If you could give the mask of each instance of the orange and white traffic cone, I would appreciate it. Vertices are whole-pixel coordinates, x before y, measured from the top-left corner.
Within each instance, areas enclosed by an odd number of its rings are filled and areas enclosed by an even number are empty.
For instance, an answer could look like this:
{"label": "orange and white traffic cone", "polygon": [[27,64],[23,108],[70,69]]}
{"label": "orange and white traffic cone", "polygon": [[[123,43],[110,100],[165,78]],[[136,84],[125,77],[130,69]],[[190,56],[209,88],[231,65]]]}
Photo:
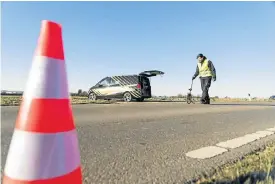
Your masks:
{"label": "orange and white traffic cone", "polygon": [[9,150],[4,171],[3,184],[82,184],[81,164],[78,140],[73,118],[69,95],[65,62],[64,55],[61,24],[43,20],[37,49],[34,58],[27,85],[20,108]]}

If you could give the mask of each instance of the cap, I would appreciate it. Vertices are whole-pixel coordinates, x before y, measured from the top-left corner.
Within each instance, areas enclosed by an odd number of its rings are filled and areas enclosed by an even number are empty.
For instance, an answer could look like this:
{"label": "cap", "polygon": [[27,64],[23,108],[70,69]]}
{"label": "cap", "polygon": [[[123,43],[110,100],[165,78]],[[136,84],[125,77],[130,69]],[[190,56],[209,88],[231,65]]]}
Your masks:
{"label": "cap", "polygon": [[199,57],[203,57],[205,56],[201,53],[197,55],[197,60],[198,58]]}

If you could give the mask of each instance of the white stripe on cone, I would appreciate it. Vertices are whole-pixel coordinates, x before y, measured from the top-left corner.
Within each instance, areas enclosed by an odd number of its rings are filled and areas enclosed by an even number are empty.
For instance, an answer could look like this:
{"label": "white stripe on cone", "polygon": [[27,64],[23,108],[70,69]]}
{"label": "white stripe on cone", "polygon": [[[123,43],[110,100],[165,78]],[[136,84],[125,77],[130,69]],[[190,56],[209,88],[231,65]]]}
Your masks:
{"label": "white stripe on cone", "polygon": [[18,130],[15,130],[13,136],[9,152],[6,163],[5,171],[5,175],[11,178],[15,178],[19,180],[31,180],[48,179],[56,177],[65,175],[71,172],[80,167],[80,154],[78,148],[78,142],[76,130],[69,131],[67,132],[47,134],[35,133]]}
{"label": "white stripe on cone", "polygon": [[69,97],[67,78],[66,68],[65,61],[46,57],[42,56],[35,56],[34,59],[32,66],[26,89],[24,93],[24,98],[30,99],[35,98],[42,98],[63,99],[68,99]]}

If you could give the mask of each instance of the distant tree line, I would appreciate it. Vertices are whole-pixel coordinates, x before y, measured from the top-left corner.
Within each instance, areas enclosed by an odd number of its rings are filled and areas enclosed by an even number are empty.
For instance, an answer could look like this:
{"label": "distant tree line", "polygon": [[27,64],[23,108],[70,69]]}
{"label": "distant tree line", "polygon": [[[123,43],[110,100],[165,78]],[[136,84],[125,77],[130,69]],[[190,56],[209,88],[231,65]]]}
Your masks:
{"label": "distant tree line", "polygon": [[86,91],[82,91],[82,89],[79,89],[77,93],[74,95],[71,96],[88,96],[88,92]]}

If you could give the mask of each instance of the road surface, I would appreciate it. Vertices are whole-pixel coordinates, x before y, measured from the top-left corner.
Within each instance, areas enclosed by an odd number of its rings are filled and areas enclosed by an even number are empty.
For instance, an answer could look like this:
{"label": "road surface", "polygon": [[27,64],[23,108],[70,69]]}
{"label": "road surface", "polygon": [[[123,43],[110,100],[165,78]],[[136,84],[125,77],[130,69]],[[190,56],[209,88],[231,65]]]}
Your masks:
{"label": "road surface", "polygon": [[[228,151],[210,158],[200,159],[192,157],[191,155],[207,156],[209,153],[206,151],[191,153],[195,150],[210,146],[214,146],[218,143],[256,132],[265,130],[274,127],[275,123],[275,103],[270,103],[254,104],[250,103],[234,104],[217,104],[207,105],[165,102],[153,103],[155,102],[145,102],[143,103],[131,103],[96,105],[73,105],[73,109],[76,127],[77,127],[79,140],[83,173],[83,183],[88,184],[93,183],[97,184],[104,183],[182,183],[188,181],[202,172],[210,172],[211,167],[233,160],[250,151],[257,148],[266,143],[275,139],[275,134],[267,136],[258,140],[240,147],[231,149],[224,149]],[[2,170],[4,165],[18,110],[18,107],[2,107],[1,117],[2,139],[2,162],[1,166]]]}

